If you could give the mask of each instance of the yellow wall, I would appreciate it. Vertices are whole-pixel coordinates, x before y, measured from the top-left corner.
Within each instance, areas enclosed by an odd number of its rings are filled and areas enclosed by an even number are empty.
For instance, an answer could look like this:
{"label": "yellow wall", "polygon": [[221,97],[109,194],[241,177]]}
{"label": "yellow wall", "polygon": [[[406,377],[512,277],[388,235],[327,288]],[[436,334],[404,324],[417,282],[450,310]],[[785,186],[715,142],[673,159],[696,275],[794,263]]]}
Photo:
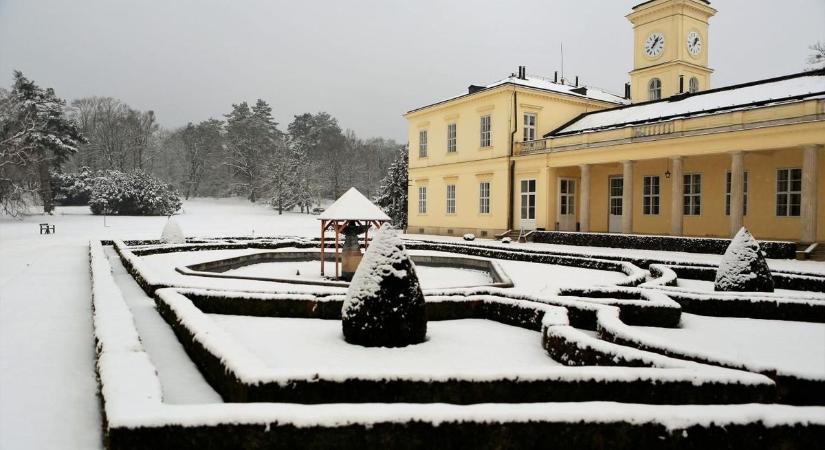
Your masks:
{"label": "yellow wall", "polygon": [[[451,230],[454,235],[469,233],[480,235],[485,231],[490,235],[507,230],[509,155],[515,103],[515,142],[523,141],[523,117],[526,112],[536,114],[536,139],[583,113],[616,105],[541,90],[508,85],[467,96],[407,113],[410,161],[409,231],[446,234]],[[553,228],[555,216],[549,222],[546,213],[549,202],[553,201],[548,194],[548,172],[543,155],[535,163],[523,162],[514,176],[514,228],[519,228],[519,183],[521,179],[533,178],[537,179],[537,208],[543,215],[537,218],[537,228]],[[479,214],[479,180],[484,177],[491,178],[491,213],[486,215]],[[492,122],[491,147],[480,147],[480,117],[490,114]],[[455,215],[446,214],[446,184],[456,184],[457,206]],[[428,185],[428,214],[418,214],[418,185]],[[450,123],[456,123],[457,144],[455,152],[447,152],[447,128]],[[427,157],[419,157],[419,138],[421,130],[427,130]]]}

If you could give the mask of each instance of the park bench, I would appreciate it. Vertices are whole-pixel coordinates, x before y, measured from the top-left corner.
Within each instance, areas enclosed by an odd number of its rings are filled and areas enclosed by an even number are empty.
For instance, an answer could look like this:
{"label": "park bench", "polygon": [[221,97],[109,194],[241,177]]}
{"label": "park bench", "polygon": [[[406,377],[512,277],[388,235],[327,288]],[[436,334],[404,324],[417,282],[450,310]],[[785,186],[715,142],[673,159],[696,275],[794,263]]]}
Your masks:
{"label": "park bench", "polygon": [[55,225],[46,223],[41,223],[40,225],[39,223],[40,229],[40,234],[52,234],[56,232],[56,230]]}

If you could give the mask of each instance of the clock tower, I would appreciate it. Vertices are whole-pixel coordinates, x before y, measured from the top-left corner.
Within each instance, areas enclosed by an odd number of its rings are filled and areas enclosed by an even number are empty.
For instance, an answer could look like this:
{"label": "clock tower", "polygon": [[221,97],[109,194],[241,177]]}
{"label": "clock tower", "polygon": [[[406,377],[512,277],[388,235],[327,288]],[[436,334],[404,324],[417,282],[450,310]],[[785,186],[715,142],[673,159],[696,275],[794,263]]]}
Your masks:
{"label": "clock tower", "polygon": [[717,11],[705,0],[652,0],[636,5],[627,17],[634,27],[634,69],[630,72],[631,86],[631,100],[636,103],[664,98],[683,92],[693,92],[709,89],[712,70],[708,66],[708,21]]}

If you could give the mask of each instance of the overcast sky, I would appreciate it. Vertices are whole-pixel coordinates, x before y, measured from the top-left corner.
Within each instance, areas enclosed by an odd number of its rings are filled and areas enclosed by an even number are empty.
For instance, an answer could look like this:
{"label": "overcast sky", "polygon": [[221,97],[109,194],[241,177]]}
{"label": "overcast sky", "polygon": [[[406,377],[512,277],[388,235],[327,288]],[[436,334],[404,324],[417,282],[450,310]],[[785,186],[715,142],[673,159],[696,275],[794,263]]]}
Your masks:
{"label": "overcast sky", "polygon": [[[0,85],[9,86],[13,69],[19,69],[43,86],[51,86],[65,99],[96,95],[117,97],[135,108],[155,111],[161,124],[170,128],[226,114],[232,103],[263,98],[271,104],[282,129],[299,113],[326,111],[337,117],[342,127],[351,129],[363,137],[380,136],[406,141],[405,111],[464,91],[468,85],[493,82],[526,65],[529,73],[551,76],[560,66],[559,44],[564,42],[564,68],[568,77],[579,75],[583,83],[622,93],[632,62],[632,29],[625,16],[638,1],[618,0],[447,1],[441,0],[302,1],[112,0],[0,0]],[[825,0],[712,0],[719,12],[711,21],[709,48],[714,87],[802,71],[809,45],[825,38]]]}

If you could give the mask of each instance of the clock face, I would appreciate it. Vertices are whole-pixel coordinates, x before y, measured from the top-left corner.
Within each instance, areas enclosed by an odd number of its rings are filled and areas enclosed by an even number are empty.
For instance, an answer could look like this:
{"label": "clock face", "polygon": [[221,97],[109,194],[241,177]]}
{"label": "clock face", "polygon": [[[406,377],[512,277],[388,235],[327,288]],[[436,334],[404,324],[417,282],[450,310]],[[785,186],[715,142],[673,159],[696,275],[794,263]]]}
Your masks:
{"label": "clock face", "polygon": [[701,52],[702,46],[701,36],[695,31],[691,31],[687,36],[687,48],[689,53],[693,56],[697,56]]}
{"label": "clock face", "polygon": [[665,43],[665,39],[662,33],[655,32],[650,34],[645,43],[644,48],[645,54],[650,57],[656,57],[660,56],[663,51]]}

